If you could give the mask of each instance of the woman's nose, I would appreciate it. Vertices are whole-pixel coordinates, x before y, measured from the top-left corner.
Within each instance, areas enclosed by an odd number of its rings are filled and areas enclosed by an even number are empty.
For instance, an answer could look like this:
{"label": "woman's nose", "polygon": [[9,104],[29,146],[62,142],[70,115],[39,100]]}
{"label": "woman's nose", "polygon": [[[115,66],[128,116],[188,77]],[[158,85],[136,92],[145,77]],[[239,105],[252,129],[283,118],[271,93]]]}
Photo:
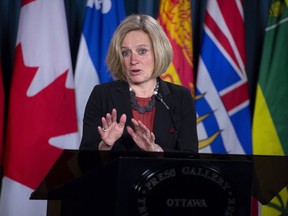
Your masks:
{"label": "woman's nose", "polygon": [[138,61],[137,55],[135,53],[131,53],[130,60],[131,65],[132,64],[136,64]]}

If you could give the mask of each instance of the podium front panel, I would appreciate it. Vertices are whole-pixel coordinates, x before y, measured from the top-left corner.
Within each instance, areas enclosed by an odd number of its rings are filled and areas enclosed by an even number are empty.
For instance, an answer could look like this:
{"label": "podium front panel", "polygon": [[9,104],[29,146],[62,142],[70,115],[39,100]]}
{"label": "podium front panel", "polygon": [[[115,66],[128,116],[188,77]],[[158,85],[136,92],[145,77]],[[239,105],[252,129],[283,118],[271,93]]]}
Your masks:
{"label": "podium front panel", "polygon": [[[105,215],[130,216],[179,215],[183,216],[204,215],[229,215],[246,216],[250,214],[253,168],[252,160],[231,160],[231,158],[202,158],[196,155],[182,155],[136,154],[132,155],[122,154],[78,152],[71,151],[65,153],[58,161],[39,187],[32,195],[32,199],[62,200],[61,215],[97,215],[101,212],[105,212]],[[59,173],[62,174],[59,180]]]}

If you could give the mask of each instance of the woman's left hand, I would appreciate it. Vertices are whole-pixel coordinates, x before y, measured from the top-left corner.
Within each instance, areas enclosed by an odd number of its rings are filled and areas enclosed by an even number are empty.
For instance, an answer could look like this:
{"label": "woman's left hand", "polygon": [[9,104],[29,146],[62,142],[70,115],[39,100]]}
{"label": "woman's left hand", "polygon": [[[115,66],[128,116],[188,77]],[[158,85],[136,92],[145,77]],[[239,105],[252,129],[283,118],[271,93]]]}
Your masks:
{"label": "woman's left hand", "polygon": [[134,125],[135,130],[134,130],[129,126],[127,126],[127,130],[130,135],[139,148],[145,151],[158,152],[163,152],[163,149],[157,144],[155,144],[155,136],[153,132],[150,132],[148,128],[140,121],[138,121],[132,118],[131,120],[133,125]]}

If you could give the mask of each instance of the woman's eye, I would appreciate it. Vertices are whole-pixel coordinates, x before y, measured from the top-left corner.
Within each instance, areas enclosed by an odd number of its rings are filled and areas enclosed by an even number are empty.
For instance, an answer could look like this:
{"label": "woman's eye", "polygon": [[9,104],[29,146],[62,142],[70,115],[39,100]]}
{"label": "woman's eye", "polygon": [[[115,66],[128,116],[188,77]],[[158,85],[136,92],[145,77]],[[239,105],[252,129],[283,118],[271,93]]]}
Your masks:
{"label": "woman's eye", "polygon": [[123,52],[122,50],[122,55],[123,57],[128,56],[130,56],[128,55],[132,52],[131,51],[125,50]]}
{"label": "woman's eye", "polygon": [[141,55],[144,55],[147,51],[147,49],[140,49],[138,53]]}

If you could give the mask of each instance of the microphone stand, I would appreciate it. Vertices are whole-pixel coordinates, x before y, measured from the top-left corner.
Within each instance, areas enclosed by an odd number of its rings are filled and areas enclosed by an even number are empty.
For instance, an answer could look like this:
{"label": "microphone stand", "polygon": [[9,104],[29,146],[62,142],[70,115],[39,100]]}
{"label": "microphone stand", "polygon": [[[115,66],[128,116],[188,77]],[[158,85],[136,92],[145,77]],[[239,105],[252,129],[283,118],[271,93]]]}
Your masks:
{"label": "microphone stand", "polygon": [[158,100],[165,106],[169,113],[170,118],[172,122],[175,132],[177,142],[177,146],[178,150],[182,151],[183,150],[182,146],[182,142],[179,136],[178,131],[176,127],[175,121],[173,117],[172,113],[169,107],[165,102],[163,99],[161,94],[157,92],[155,92],[155,95]]}

